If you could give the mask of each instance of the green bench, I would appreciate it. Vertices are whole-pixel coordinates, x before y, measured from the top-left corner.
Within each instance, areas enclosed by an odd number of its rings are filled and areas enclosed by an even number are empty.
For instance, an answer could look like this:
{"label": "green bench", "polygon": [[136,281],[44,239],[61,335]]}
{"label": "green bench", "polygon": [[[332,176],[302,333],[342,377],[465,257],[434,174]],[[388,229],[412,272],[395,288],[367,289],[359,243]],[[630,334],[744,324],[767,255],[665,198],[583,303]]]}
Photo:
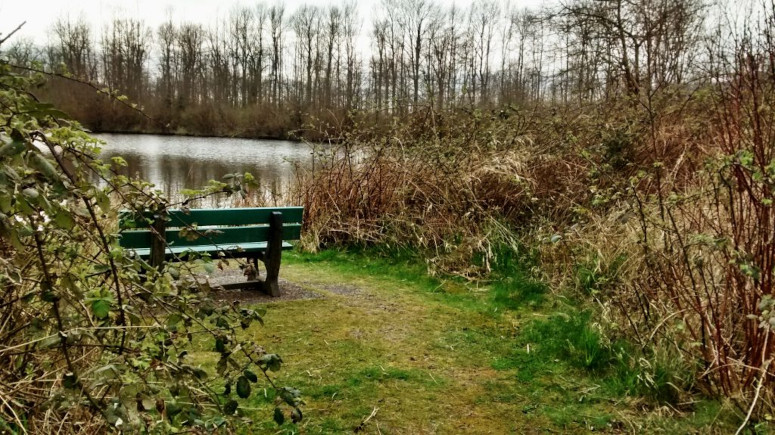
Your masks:
{"label": "green bench", "polygon": [[[248,208],[169,210],[163,214],[122,212],[119,217],[120,238],[118,243],[155,267],[159,267],[166,261],[174,261],[185,258],[191,253],[201,255],[208,254],[214,258],[245,258],[252,260],[255,274],[250,274],[247,282],[237,287],[256,286],[272,296],[279,296],[278,278],[282,251],[293,247],[288,241],[300,239],[303,207],[281,207],[277,208]],[[263,281],[258,279],[258,259],[265,264],[266,276]]]}

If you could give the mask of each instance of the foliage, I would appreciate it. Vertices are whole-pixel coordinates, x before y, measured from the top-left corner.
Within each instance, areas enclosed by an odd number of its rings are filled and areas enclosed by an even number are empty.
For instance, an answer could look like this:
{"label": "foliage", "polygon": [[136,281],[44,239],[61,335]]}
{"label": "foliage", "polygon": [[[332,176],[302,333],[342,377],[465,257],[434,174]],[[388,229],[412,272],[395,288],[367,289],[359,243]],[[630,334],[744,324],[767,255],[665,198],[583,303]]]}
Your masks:
{"label": "foliage", "polygon": [[[535,187],[529,179],[513,175],[522,169],[531,148],[531,139],[509,121],[490,112],[451,111],[429,117],[430,111],[398,121],[388,132],[372,126],[365,119],[356,124],[339,145],[318,149],[313,170],[302,174],[292,200],[305,204],[309,248],[317,249],[340,244],[360,244],[418,248],[430,257],[430,269],[452,272],[471,277],[481,276],[490,270],[496,244],[515,244],[512,232],[503,222],[519,221],[542,205],[532,199]],[[513,108],[508,116],[521,118],[526,114]],[[471,260],[477,255],[479,260],[473,265]]]}
{"label": "foliage", "polygon": [[[351,244],[384,244],[422,251],[431,272],[450,272],[472,279],[492,279],[496,303],[513,308],[540,305],[546,293],[573,289],[584,304],[594,304],[594,330],[585,329],[587,323],[548,324],[542,335],[561,335],[566,327],[581,334],[565,337],[574,346],[559,353],[582,366],[622,365],[622,386],[661,402],[675,402],[691,392],[729,398],[746,417],[743,422],[772,413],[772,352],[775,347],[766,318],[772,310],[762,305],[773,292],[773,171],[775,87],[771,5],[765,5],[759,18],[761,26],[751,25],[730,42],[722,37],[708,38],[709,68],[692,84],[659,85],[648,90],[649,80],[628,84],[627,95],[612,94],[580,104],[541,101],[532,106],[507,106],[498,110],[417,108],[412,114],[396,117],[391,126],[374,127],[362,118],[316,161],[318,171],[302,177],[297,199],[308,206],[310,236],[307,243],[315,248]],[[619,358],[620,352],[601,344],[617,342],[620,337],[634,344],[631,355]],[[499,276],[502,263],[512,258],[528,264]],[[529,285],[536,276],[546,278],[549,288]]]}
{"label": "foliage", "polygon": [[[150,184],[111,174],[110,165],[97,159],[99,143],[52,106],[39,102],[31,92],[43,82],[43,77],[19,75],[7,63],[0,63],[0,276],[2,291],[0,342],[0,427],[7,432],[50,432],[64,424],[74,432],[115,429],[130,431],[173,431],[183,427],[209,431],[246,417],[242,403],[256,394],[258,381],[276,389],[277,407],[273,418],[280,424],[287,414],[296,422],[301,419],[299,390],[275,386],[268,373],[281,369],[282,359],[237,332],[263,320],[263,310],[215,303],[210,297],[208,283],[197,280],[192,271],[194,267],[215,268],[217,259],[201,258],[158,271],[118,246],[114,227],[119,209],[160,211],[170,206]],[[205,345],[219,357],[215,373],[193,364],[189,354],[192,342]],[[239,190],[245,180],[236,176],[231,184],[216,183],[194,195]]]}
{"label": "foliage", "polygon": [[[719,62],[712,65],[717,85],[712,91],[714,105],[706,114],[712,121],[702,137],[714,147],[702,156],[702,165],[686,179],[668,159],[630,179],[634,207],[638,212],[641,261],[647,273],[635,279],[630,308],[640,301],[640,307],[631,314],[639,319],[636,334],[656,340],[676,341],[702,368],[698,376],[704,388],[712,393],[731,397],[748,416],[756,409],[770,411],[775,387],[772,383],[772,345],[770,324],[765,320],[770,310],[767,302],[773,293],[775,246],[771,241],[775,236],[772,213],[775,159],[775,139],[772,107],[775,102],[775,49],[769,29],[735,39],[733,55],[727,57],[729,63]],[[775,12],[770,4],[763,12],[762,19],[769,24],[775,20]],[[652,143],[662,142],[663,137],[656,137]]]}
{"label": "foliage", "polygon": [[[330,145],[316,149],[314,170],[299,173],[298,187],[291,201],[305,204],[306,246],[315,250],[339,246],[388,246],[387,250],[417,252],[416,268],[494,282],[491,301],[500,309],[541,308],[558,300],[549,294],[581,298],[579,312],[557,314],[534,327],[535,337],[545,337],[544,350],[568,361],[572,366],[602,373],[613,367],[620,390],[673,404],[695,391],[729,399],[745,417],[742,426],[772,414],[775,391],[771,366],[775,344],[771,337],[775,242],[772,207],[775,184],[775,64],[773,3],[765,2],[738,28],[735,20],[713,26],[706,19],[707,3],[701,0],[613,1],[603,2],[568,1],[545,14],[555,26],[543,36],[547,21],[531,13],[509,15],[509,30],[503,29],[502,53],[518,55],[496,72],[488,69],[490,20],[482,20],[479,42],[457,33],[454,17],[435,14],[434,39],[418,30],[416,51],[397,50],[412,27],[398,25],[402,19],[416,19],[429,9],[404,10],[414,2],[404,2],[374,29],[376,54],[369,64],[372,83],[354,107],[373,104],[373,112],[331,111],[327,116],[299,109],[330,97],[319,85],[330,84],[321,62],[300,59],[294,90],[281,95],[278,74],[271,75],[275,84],[260,104],[238,102],[245,90],[223,97],[239,113],[275,112],[267,130],[278,131],[282,125],[300,125],[326,138]],[[177,113],[186,124],[235,127],[256,118],[201,105]],[[294,30],[313,30],[310,10],[294,17]],[[32,201],[37,193],[24,185],[15,196]],[[553,44],[554,62],[543,62],[547,42]],[[93,315],[105,314],[106,303],[97,300]],[[541,62],[560,69],[548,76]],[[488,11],[472,7],[469,18]],[[632,346],[618,346],[621,337]],[[418,71],[428,68],[422,81]]]}

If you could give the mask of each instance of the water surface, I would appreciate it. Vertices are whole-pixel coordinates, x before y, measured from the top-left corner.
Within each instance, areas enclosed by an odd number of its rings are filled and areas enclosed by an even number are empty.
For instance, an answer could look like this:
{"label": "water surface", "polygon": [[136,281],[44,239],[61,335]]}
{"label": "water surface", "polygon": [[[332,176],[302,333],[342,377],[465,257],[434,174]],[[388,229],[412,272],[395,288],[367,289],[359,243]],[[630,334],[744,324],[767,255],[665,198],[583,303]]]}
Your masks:
{"label": "water surface", "polygon": [[[250,172],[260,183],[260,193],[269,199],[285,192],[292,184],[295,165],[309,165],[312,159],[310,147],[306,144],[288,141],[221,138],[208,138],[136,134],[98,134],[94,135],[106,142],[102,154],[104,161],[116,156],[124,158],[129,165],[120,172],[133,177],[138,177],[154,184],[170,198],[176,201],[181,200],[180,192],[184,189],[193,189],[205,186],[210,179],[222,181],[225,174]],[[234,199],[221,198],[207,201],[200,206],[233,206]]]}

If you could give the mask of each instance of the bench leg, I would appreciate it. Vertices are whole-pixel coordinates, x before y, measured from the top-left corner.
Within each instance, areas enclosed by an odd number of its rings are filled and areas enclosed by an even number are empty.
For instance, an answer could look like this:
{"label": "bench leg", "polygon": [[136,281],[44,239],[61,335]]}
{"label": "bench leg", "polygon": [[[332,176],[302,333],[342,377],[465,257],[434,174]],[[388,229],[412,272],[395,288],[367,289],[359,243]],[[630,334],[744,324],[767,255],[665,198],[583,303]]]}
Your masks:
{"label": "bench leg", "polygon": [[153,236],[151,239],[151,254],[149,259],[149,263],[158,270],[162,271],[165,259],[166,243],[166,212],[162,211],[154,215],[154,220],[151,228]]}
{"label": "bench leg", "polygon": [[283,224],[282,213],[274,211],[270,217],[270,233],[265,260],[266,272],[266,277],[264,283],[264,289],[270,296],[275,297],[280,295],[278,281],[282,250],[283,236],[282,232]]}

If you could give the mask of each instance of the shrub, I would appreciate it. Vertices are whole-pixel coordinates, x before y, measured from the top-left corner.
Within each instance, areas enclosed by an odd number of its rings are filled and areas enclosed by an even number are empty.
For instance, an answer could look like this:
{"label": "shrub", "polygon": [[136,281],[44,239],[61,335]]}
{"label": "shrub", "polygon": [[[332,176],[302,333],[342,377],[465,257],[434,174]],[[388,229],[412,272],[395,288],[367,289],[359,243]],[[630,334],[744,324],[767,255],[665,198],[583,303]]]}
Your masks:
{"label": "shrub", "polygon": [[[159,271],[118,247],[114,224],[119,209],[160,211],[170,205],[148,184],[111,174],[109,166],[96,159],[100,145],[51,106],[37,101],[30,91],[43,78],[22,76],[0,61],[0,286],[2,293],[0,336],[0,423],[1,431],[44,433],[59,431],[64,425],[74,432],[139,431],[213,430],[244,414],[239,407],[261,375],[265,384],[275,387],[267,372],[279,369],[283,360],[237,333],[260,319],[262,312],[237,305],[219,306],[211,300],[207,284],[195,279],[192,267],[214,268],[214,260],[203,258]],[[279,406],[289,407],[293,421],[301,419],[298,390],[278,387],[275,419],[280,422],[285,413]],[[215,370],[204,369],[192,355],[201,345],[219,358]]]}

